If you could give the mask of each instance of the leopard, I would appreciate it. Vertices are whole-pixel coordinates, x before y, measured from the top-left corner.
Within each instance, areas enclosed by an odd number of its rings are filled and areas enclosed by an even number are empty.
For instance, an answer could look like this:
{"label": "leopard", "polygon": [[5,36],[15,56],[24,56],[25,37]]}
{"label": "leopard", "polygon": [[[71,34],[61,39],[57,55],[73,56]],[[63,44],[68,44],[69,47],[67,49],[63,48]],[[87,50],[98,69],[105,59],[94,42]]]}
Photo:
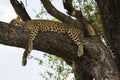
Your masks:
{"label": "leopard", "polygon": [[11,24],[18,27],[23,28],[29,31],[30,32],[28,42],[27,48],[25,50],[22,57],[22,64],[24,67],[27,63],[27,56],[29,55],[33,48],[33,42],[35,39],[39,31],[40,32],[51,32],[64,34],[68,34],[68,35],[72,40],[78,47],[78,49],[77,56],[80,57],[82,56],[84,52],[83,51],[83,44],[80,39],[80,35],[83,35],[83,31],[80,29],[76,27],[60,22],[49,20],[42,20],[36,19],[25,21],[24,21],[19,17],[21,16],[17,16],[17,18],[11,20],[10,23]]}

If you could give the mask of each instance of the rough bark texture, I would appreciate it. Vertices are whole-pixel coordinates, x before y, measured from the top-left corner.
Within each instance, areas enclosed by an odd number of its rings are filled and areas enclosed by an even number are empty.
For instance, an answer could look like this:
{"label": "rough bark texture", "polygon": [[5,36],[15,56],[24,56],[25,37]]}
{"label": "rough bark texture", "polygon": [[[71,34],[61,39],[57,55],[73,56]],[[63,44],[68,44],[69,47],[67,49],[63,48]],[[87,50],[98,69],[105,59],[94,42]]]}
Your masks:
{"label": "rough bark texture", "polygon": [[[97,80],[120,80],[120,75],[118,69],[114,60],[112,59],[111,54],[108,48],[100,41],[99,37],[96,36],[92,37],[80,37],[81,40],[84,44],[84,54],[81,58],[77,57],[77,47],[70,38],[67,34],[61,34],[46,32],[44,33],[39,33],[34,42],[34,49],[42,51],[58,56],[62,58],[70,65],[72,64],[72,61],[74,61],[76,65],[76,68],[74,72],[76,80],[91,80],[94,78]],[[0,23],[0,43],[3,44],[11,46],[21,47],[23,48],[27,47],[27,43],[29,32],[23,29],[18,28],[7,23],[1,22]],[[49,0],[41,0],[41,2],[42,2],[49,13],[54,16],[60,20],[65,23],[74,25],[75,26],[79,27],[84,24],[83,23],[73,19],[60,12],[56,9],[54,7],[50,2]],[[25,12],[26,12],[25,8],[23,11],[22,6],[20,9],[20,2],[19,5],[15,6],[16,13],[24,20],[28,20],[30,19],[28,13],[27,16]],[[16,0],[11,0],[11,2],[13,6],[17,4]],[[99,0],[95,0],[98,2],[99,8],[100,9],[102,9],[99,2],[100,2]],[[106,2],[110,0],[101,0],[102,3],[102,1],[106,1]],[[23,14],[18,14],[21,13],[25,13],[25,15]],[[103,24],[105,24],[104,22]],[[50,7],[47,7],[48,6]]]}
{"label": "rough bark texture", "polygon": [[120,0],[96,0],[96,1],[98,5],[98,7],[100,11],[101,17],[105,32],[110,44],[111,48],[113,51],[116,57],[116,62],[119,70],[120,72]]}

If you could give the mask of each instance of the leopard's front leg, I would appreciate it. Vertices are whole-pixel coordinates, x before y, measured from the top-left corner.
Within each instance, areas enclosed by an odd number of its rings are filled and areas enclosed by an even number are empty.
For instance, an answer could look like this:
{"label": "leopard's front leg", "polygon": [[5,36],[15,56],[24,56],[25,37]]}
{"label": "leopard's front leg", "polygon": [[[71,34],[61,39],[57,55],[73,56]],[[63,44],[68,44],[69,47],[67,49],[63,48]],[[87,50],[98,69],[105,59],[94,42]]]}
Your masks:
{"label": "leopard's front leg", "polygon": [[22,64],[24,67],[27,63],[27,57],[32,50],[33,48],[33,41],[35,38],[38,32],[38,30],[33,30],[35,31],[31,31],[29,37],[28,41],[28,45],[24,52],[22,59]]}

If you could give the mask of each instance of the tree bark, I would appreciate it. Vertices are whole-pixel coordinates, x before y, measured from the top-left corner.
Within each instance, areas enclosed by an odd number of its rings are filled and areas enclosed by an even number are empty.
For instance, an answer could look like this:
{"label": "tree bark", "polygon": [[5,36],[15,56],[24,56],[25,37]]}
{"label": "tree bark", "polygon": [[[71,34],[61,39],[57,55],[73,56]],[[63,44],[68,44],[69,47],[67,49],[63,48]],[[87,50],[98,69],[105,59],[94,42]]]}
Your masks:
{"label": "tree bark", "polygon": [[114,54],[116,58],[115,60],[117,64],[119,70],[120,72],[120,0],[96,0],[96,1],[98,5],[99,10],[101,15],[101,19],[103,24],[106,35],[110,44],[111,49],[112,49]]}

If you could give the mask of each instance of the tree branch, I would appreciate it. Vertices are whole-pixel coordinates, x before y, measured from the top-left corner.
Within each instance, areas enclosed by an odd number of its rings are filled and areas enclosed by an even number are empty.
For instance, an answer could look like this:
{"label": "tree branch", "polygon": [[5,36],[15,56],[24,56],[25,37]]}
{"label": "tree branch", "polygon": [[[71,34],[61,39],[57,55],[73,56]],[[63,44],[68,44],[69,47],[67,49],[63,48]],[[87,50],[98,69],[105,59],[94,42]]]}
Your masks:
{"label": "tree branch", "polygon": [[23,3],[22,2],[21,0],[20,3],[16,0],[10,0],[11,3],[14,9],[18,16],[19,15],[20,16],[22,20],[26,21],[27,20],[31,20],[31,19],[26,10]]}
{"label": "tree branch", "polygon": [[[76,66],[75,73],[79,72],[81,68],[88,73],[97,80],[106,80],[104,79],[113,80],[120,80],[120,78],[119,73],[113,60],[110,55],[109,51],[101,42],[94,39],[95,40],[88,38],[80,37],[81,40],[84,44],[84,54],[81,58],[77,57],[77,47],[69,37],[68,35],[64,34],[60,34],[47,32],[43,33],[39,33],[34,42],[34,49],[46,52],[50,54],[52,54],[60,57],[66,60],[68,64],[69,63],[70,63],[74,60],[76,64]],[[3,44],[11,46],[13,46],[25,48],[27,45],[27,43],[29,32],[25,30],[11,25],[6,23],[0,22],[0,43]]]}

